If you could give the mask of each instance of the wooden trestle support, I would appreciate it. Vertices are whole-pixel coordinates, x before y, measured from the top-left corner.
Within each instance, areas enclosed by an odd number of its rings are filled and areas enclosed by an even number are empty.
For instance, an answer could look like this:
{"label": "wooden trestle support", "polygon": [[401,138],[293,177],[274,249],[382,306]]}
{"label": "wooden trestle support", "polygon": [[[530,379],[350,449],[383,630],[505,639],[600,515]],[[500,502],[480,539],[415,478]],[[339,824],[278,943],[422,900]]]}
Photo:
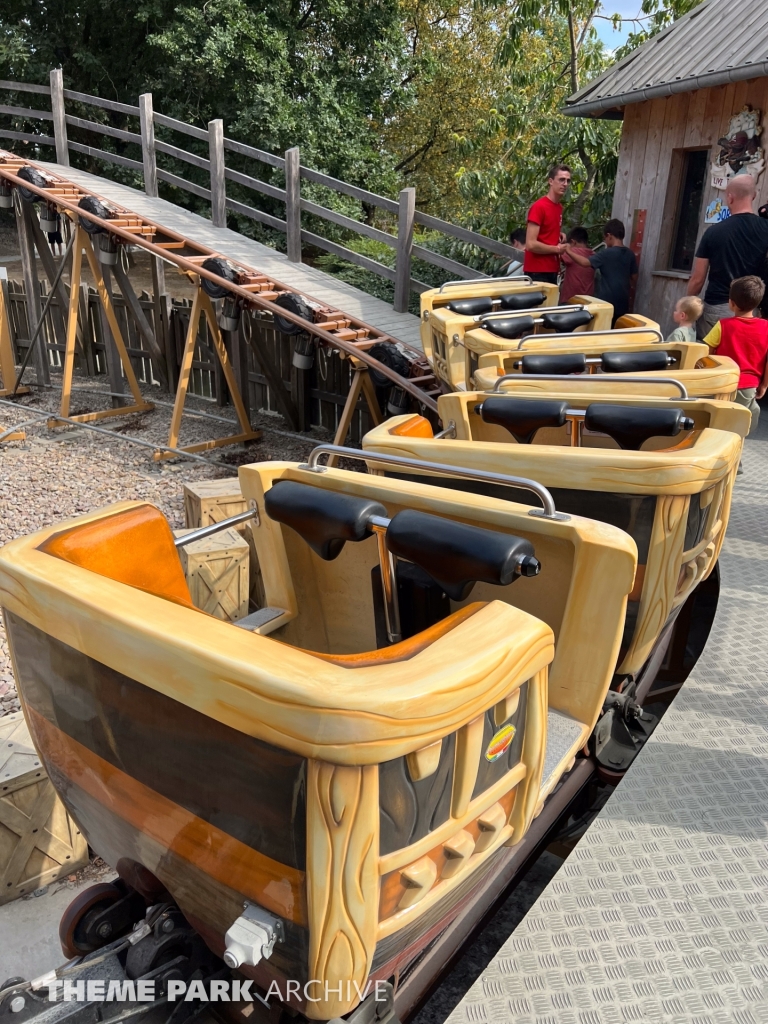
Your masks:
{"label": "wooden trestle support", "polygon": [[[366,399],[374,424],[382,420],[369,370],[373,370],[417,400],[421,412],[437,413],[437,396],[443,391],[423,353],[358,319],[290,287],[248,265],[224,255],[102,197],[33,162],[0,149],[0,180],[35,193],[70,219],[77,234],[73,248],[62,397],[59,416],[68,416],[78,323],[78,288],[84,251],[97,286],[100,300],[134,404],[70,418],[80,422],[148,411],[154,407],[142,397],[114,312],[107,281],[83,223],[87,222],[107,233],[113,242],[139,246],[156,258],[173,264],[197,285],[182,361],[167,447],[178,450],[179,434],[201,314],[207,320],[216,353],[239,421],[240,431],[229,437],[187,446],[183,451],[200,452],[225,445],[259,439],[260,431],[252,430],[209,295],[201,288],[204,278],[229,292],[243,309],[259,309],[299,326],[306,333],[350,359],[354,371],[352,387],[340,419],[335,442],[343,443],[361,394]],[[404,377],[370,354],[370,349],[381,342],[395,345],[408,361],[410,377]],[[0,366],[4,389],[0,394],[10,394],[14,371],[10,339],[3,327],[5,319],[0,308]],[[313,308],[313,323],[275,302],[285,294],[299,296]],[[101,218],[77,205],[87,196],[97,200],[110,212],[108,218]],[[213,258],[225,261],[234,272],[234,280],[224,279],[204,265]],[[17,176],[22,167],[34,168],[47,181],[43,189]],[[118,262],[114,275],[132,309],[132,289]],[[150,345],[150,355],[156,356],[159,349],[147,323],[140,323],[140,329]],[[157,450],[155,460],[172,457],[172,452]],[[250,340],[261,363],[264,353]],[[53,415],[48,426],[62,425]]]}

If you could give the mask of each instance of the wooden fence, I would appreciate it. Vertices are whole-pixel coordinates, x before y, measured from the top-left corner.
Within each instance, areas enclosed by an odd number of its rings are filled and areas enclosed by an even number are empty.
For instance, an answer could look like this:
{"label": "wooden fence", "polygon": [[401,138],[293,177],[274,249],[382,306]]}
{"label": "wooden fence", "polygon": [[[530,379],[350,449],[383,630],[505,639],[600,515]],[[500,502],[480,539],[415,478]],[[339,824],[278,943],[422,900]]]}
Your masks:
{"label": "wooden fence", "polygon": [[[319,346],[313,367],[307,372],[292,366],[294,339],[275,330],[270,313],[244,312],[237,332],[223,334],[248,415],[262,411],[282,414],[289,429],[302,432],[319,425],[335,433],[350,388],[352,373],[350,362],[337,351]],[[75,370],[78,375],[109,380],[105,341],[108,335],[97,291],[82,283],[79,296],[81,333],[77,343]],[[201,319],[188,392],[226,407],[230,395],[216,358],[205,317]],[[189,322],[191,299],[162,299],[161,320],[165,337],[166,371],[169,382],[176,387]],[[138,381],[160,388],[159,375],[131,312],[121,294],[112,295],[113,306]],[[5,291],[9,313],[11,340],[17,365],[23,360],[30,335],[24,282],[0,282]],[[58,296],[53,296],[41,330],[50,367],[62,367],[65,310],[61,309]],[[351,428],[351,439],[357,443],[372,425],[367,407],[361,397]],[[154,298],[143,291],[138,299],[147,319],[151,321],[156,310]],[[45,302],[50,288],[44,280],[40,282],[41,302]]]}
{"label": "wooden fence", "polygon": [[[35,109],[0,103],[0,111],[16,128],[0,124],[0,139],[55,148],[57,163],[68,167],[70,151],[141,174],[146,194],[157,197],[159,180],[210,201],[212,224],[225,227],[228,209],[285,235],[288,260],[302,262],[302,245],[317,247],[394,283],[394,310],[407,312],[411,292],[421,293],[430,286],[411,277],[411,264],[413,257],[444,270],[452,278],[468,279],[486,276],[476,269],[412,242],[416,225],[456,239],[494,257],[511,260],[517,251],[502,242],[416,210],[415,188],[402,189],[396,201],[301,165],[299,147],[293,147],[280,157],[225,136],[222,119],[212,120],[205,129],[154,112],[151,93],[141,94],[135,106],[65,89],[61,68],[50,71],[50,85],[0,80],[0,90],[49,97],[51,109]],[[395,269],[302,226],[302,213],[387,246],[395,251]],[[386,230],[310,201],[301,195],[302,180],[359,201],[362,209],[378,210]],[[275,201],[284,208],[284,217],[226,194],[228,182],[236,186],[238,194],[253,193],[273,208]],[[176,171],[179,163],[200,169],[207,185],[192,181],[158,164],[158,154],[170,158]],[[156,127],[169,139],[175,133],[196,140],[197,153],[170,143],[156,136]],[[98,112],[86,118],[67,111],[67,105],[79,111],[92,107]],[[90,118],[117,117],[134,130]],[[276,170],[283,187],[260,177]],[[68,138],[68,127],[88,143]],[[252,173],[230,166],[233,158]],[[18,131],[18,127],[34,127],[36,131]],[[47,134],[47,123],[52,125],[53,135]],[[103,149],[106,140],[114,149]],[[98,136],[101,145],[90,144]]]}

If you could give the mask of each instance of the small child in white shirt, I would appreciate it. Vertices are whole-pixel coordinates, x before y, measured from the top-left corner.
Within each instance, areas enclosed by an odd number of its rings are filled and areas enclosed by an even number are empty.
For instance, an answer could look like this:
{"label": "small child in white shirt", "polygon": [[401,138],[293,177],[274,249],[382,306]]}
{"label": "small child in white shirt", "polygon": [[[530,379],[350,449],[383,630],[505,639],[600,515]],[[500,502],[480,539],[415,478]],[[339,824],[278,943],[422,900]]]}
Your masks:
{"label": "small child in white shirt", "polygon": [[696,342],[696,330],[695,326],[703,311],[703,302],[698,296],[685,296],[676,302],[673,318],[674,322],[678,325],[667,338],[667,342],[685,341],[690,342]]}

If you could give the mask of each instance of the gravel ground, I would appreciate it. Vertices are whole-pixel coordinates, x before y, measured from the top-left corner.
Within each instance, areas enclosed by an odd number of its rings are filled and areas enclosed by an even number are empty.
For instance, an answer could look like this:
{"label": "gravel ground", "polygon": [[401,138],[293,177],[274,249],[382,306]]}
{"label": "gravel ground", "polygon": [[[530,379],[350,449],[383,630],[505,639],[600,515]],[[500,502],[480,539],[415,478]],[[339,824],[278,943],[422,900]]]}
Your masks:
{"label": "gravel ground", "polygon": [[[178,458],[155,464],[150,450],[74,426],[48,430],[44,422],[27,428],[26,441],[0,443],[0,545],[41,528],[121,500],[147,500],[163,510],[173,528],[184,526],[182,488],[184,483],[236,475],[238,465],[259,461],[274,460],[302,461],[317,442],[331,440],[327,431],[316,429],[308,436],[293,434],[283,429],[283,419],[272,415],[256,415],[252,423],[264,431],[261,441],[222,449],[206,456],[207,464]],[[233,410],[190,396],[187,401],[180,442],[184,445],[236,432]],[[96,425],[154,443],[167,443],[171,408],[159,406],[151,413],[104,421]],[[56,410],[60,392],[34,390],[14,402],[14,407],[0,403],[0,433],[29,418]],[[5,634],[0,623],[0,717],[19,709]],[[109,407],[110,400],[92,378],[76,378],[72,402],[72,415]],[[143,388],[148,400],[170,403],[170,397],[156,388]],[[228,419],[233,425],[190,415],[193,410]],[[34,382],[33,372],[27,382]],[[52,383],[59,383],[54,373]]]}

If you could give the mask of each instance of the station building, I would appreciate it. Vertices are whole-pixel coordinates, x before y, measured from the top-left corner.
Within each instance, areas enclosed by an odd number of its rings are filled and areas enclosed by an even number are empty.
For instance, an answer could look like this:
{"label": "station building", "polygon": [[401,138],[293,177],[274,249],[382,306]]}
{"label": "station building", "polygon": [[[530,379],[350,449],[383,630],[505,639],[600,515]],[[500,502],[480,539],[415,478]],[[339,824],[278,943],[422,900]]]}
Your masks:
{"label": "station building", "polygon": [[672,327],[671,314],[676,300],[685,293],[698,241],[708,225],[728,215],[724,205],[724,190],[731,174],[748,171],[758,180],[758,206],[768,202],[768,175],[765,170],[768,111],[768,4],[763,0],[706,0],[569,98],[563,111],[569,115],[623,120],[612,214],[627,225],[627,241],[638,255],[640,268],[634,308],[658,320],[665,332]]}

